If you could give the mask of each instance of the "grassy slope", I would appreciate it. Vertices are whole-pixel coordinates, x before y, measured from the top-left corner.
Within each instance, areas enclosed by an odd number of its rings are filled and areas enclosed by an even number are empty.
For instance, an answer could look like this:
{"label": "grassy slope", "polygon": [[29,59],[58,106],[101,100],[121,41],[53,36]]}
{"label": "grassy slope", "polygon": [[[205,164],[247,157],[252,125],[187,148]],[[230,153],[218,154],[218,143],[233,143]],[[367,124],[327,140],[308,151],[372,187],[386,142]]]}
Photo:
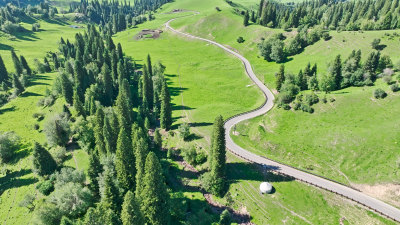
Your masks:
{"label": "grassy slope", "polygon": [[[140,30],[147,28],[162,28],[162,24],[175,15],[156,15],[156,20],[139,26],[139,28],[126,31],[116,35],[115,42],[121,42],[128,55],[134,56],[141,64],[147,53],[151,53],[153,60],[162,59],[163,64],[167,66],[167,72],[173,94],[180,85],[184,89],[181,96],[174,94],[172,100],[174,104],[181,105],[183,99],[186,110],[174,110],[174,117],[187,116],[174,123],[178,124],[183,120],[188,120],[194,123],[212,122],[215,115],[222,112],[224,116],[235,114],[235,109],[229,108],[237,104],[246,104],[241,106],[235,106],[236,109],[250,109],[257,104],[253,102],[244,101],[244,97],[248,96],[249,90],[244,88],[249,82],[243,73],[227,73],[226,70],[231,68],[238,69],[234,64],[239,64],[219,50],[200,42],[183,39],[168,32],[164,32],[159,40],[144,40],[136,41],[131,38]],[[295,181],[279,182],[279,178],[263,177],[250,166],[234,157],[229,156],[229,177],[232,182],[230,190],[235,201],[234,208],[246,207],[252,216],[255,223],[260,224],[279,224],[285,221],[291,224],[304,223],[302,216],[313,223],[337,223],[343,216],[353,223],[373,222],[371,223],[391,223],[332,194]],[[167,12],[175,8],[196,10],[201,12],[199,16],[189,17],[173,22],[173,27],[177,24],[184,25],[196,20],[205,15],[215,15],[215,6],[222,6],[223,2],[214,4],[214,1],[187,1],[179,0],[174,3],[165,6],[162,12]],[[266,179],[272,182],[277,190],[276,194],[260,197],[257,190],[259,182]],[[226,93],[220,86],[234,84],[231,82],[237,83],[231,87],[230,93],[246,90],[240,97]],[[207,139],[210,132],[210,126],[192,129],[199,134],[206,134]],[[181,147],[182,143],[171,141],[168,146]],[[204,146],[208,145],[204,138],[194,141]],[[218,74],[219,82],[214,82],[213,74]],[[269,32],[267,28],[257,32]],[[215,67],[215,61],[219,63],[220,67]],[[224,198],[216,201],[225,202]],[[226,98],[227,94],[232,98]],[[212,67],[213,71],[209,72]],[[208,98],[206,102],[204,98]]]}
{"label": "grassy slope", "polygon": [[[19,97],[0,108],[0,131],[15,131],[22,139],[24,146],[18,153],[15,162],[7,167],[10,172],[8,176],[0,175],[0,224],[26,224],[30,222],[33,214],[26,209],[18,206],[19,202],[23,199],[26,194],[36,194],[35,183],[38,181],[31,171],[30,149],[32,141],[37,141],[41,143],[45,143],[45,137],[43,133],[34,130],[33,125],[38,123],[41,131],[45,120],[53,114],[62,111],[63,100],[59,99],[52,107],[46,108],[38,107],[36,104],[38,100],[44,96],[46,88],[50,88],[56,73],[50,74],[38,75],[31,86]],[[27,32],[22,35],[18,35],[15,40],[9,40],[4,36],[0,37],[0,52],[5,62],[8,71],[14,71],[10,55],[11,47],[15,50],[18,55],[21,54],[25,56],[29,64],[33,68],[33,59],[38,57],[41,61],[48,50],[56,51],[60,37],[71,38],[78,30],[64,26],[53,21],[46,22],[40,21],[42,31],[35,33]],[[45,118],[42,122],[37,122],[31,114],[41,112],[45,114]],[[23,22],[23,26],[30,30],[30,24]],[[85,167],[83,158],[82,168]],[[31,23],[34,21],[25,21]]]}
{"label": "grassy slope", "polygon": [[[237,138],[245,146],[270,157],[305,168],[312,164],[316,172],[344,182],[348,182],[346,175],[351,182],[362,183],[391,182],[398,182],[398,167],[397,162],[399,157],[397,140],[400,134],[396,126],[398,119],[392,115],[396,115],[400,104],[396,95],[391,95],[388,99],[376,102],[371,100],[372,92],[376,87],[345,89],[332,94],[337,100],[330,109],[321,104],[316,107],[316,113],[312,115],[296,112],[273,109],[272,113],[264,117],[251,120],[250,131],[242,126],[242,136]],[[221,1],[216,3],[223,10],[216,14],[213,6],[207,12],[198,16],[203,18],[194,18],[174,22],[173,25],[192,33],[219,41],[237,49],[250,60],[258,76],[270,87],[274,87],[274,73],[279,69],[279,64],[266,62],[258,56],[257,44],[261,37],[267,37],[272,34],[280,31],[254,25],[244,28],[242,24],[242,17],[233,14],[231,8]],[[308,62],[318,64],[319,74],[326,73],[328,63],[338,54],[342,54],[342,58],[346,58],[353,49],[362,49],[363,59],[372,51],[370,44],[374,38],[381,38],[383,44],[388,45],[381,53],[390,55],[394,63],[399,60],[398,53],[400,49],[398,36],[392,40],[383,34],[394,31],[371,31],[363,33],[353,32],[331,32],[332,39],[328,41],[320,41],[313,45],[306,48],[304,52],[289,59],[285,66],[288,71],[295,73],[304,68]],[[260,120],[270,121],[265,127],[273,132],[264,135],[257,135],[254,130],[258,125]],[[237,36],[243,36],[246,42],[240,45],[236,42]],[[387,90],[387,85],[382,85]],[[370,175],[373,170],[375,175]],[[233,2],[242,3],[237,0]]]}

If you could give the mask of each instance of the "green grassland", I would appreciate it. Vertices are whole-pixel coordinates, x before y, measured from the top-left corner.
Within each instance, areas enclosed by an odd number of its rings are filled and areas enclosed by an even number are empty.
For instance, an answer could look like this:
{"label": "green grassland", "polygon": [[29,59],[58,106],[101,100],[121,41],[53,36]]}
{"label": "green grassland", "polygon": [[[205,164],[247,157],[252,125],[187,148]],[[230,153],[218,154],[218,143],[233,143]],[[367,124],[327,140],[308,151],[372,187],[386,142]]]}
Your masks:
{"label": "green grassland", "polygon": [[[320,102],[316,108],[316,113],[312,114],[274,109],[266,116],[243,123],[240,129],[241,135],[235,138],[245,147],[269,157],[322,174],[347,183],[361,183],[398,182],[398,142],[400,134],[397,128],[398,121],[396,117],[399,107],[398,94],[389,94],[388,99],[377,101],[371,99],[373,90],[381,86],[390,93],[388,86],[378,82],[375,87],[349,88],[335,92],[330,95],[335,98],[336,102],[325,105]],[[274,88],[275,76],[280,64],[267,62],[258,56],[257,44],[262,37],[266,38],[275,33],[285,31],[253,25],[243,28],[242,17],[234,13],[231,6],[222,1],[213,1],[205,12],[189,19],[176,21],[171,24],[194,34],[219,41],[236,49],[249,59],[260,79],[264,79],[267,86]],[[381,38],[383,44],[387,46],[381,53],[389,55],[395,64],[400,58],[398,54],[400,50],[399,37],[391,38],[385,34],[391,34],[397,31],[339,32],[330,31],[332,38],[328,41],[321,40],[305,49],[301,54],[291,57],[285,65],[286,71],[296,73],[310,63],[317,63],[319,75],[326,73],[328,64],[337,54],[341,54],[344,60],[353,49],[361,49],[363,61],[372,50],[371,43],[374,38]],[[260,123],[265,128],[265,134],[257,134]],[[236,40],[238,36],[243,36],[246,41],[240,45]],[[215,10],[216,4],[221,8],[221,13]],[[240,4],[242,1],[233,1]],[[286,33],[289,37],[293,34]]]}
{"label": "green grassland", "polygon": [[[56,74],[54,73],[40,74],[33,78],[31,84],[22,95],[0,108],[0,131],[13,131],[20,136],[23,146],[18,152],[12,164],[5,166],[9,171],[8,175],[0,174],[0,224],[28,224],[32,218],[32,214],[28,209],[17,206],[27,194],[39,195],[34,186],[38,181],[31,170],[31,160],[30,156],[32,142],[36,141],[41,143],[45,143],[45,136],[42,131],[45,120],[54,114],[62,111],[62,107],[64,103],[64,99],[58,99],[53,106],[44,108],[37,106],[38,99],[45,97],[46,89],[50,89]],[[42,61],[47,51],[56,51],[60,37],[69,38],[73,38],[74,34],[82,29],[72,29],[66,23],[59,20],[43,20],[37,21],[31,18],[25,18],[21,24],[28,30],[31,30],[31,24],[35,22],[39,22],[41,26],[41,31],[33,33],[29,31],[17,34],[14,38],[1,32],[0,43],[0,53],[9,72],[14,71],[13,65],[11,59],[10,49],[14,49],[18,55],[24,55],[31,67],[34,68],[33,60],[37,58]],[[87,167],[87,160],[82,157],[78,157],[79,164],[79,168],[83,168]],[[41,121],[37,121],[32,115],[35,113],[44,113],[45,119]],[[35,123],[40,125],[39,131],[34,129]]]}
{"label": "green grassland", "polygon": [[[17,55],[22,54],[27,60],[30,67],[34,68],[33,60],[36,58],[42,61],[45,54],[49,51],[56,52],[58,48],[58,43],[61,37],[72,39],[75,33],[84,31],[84,28],[77,29],[69,27],[70,23],[60,19],[38,20],[33,19],[30,17],[26,17],[21,24],[26,30],[25,32],[20,32],[13,37],[0,31],[0,53],[9,72],[14,70],[13,64],[12,64],[10,52],[13,48]],[[39,32],[31,32],[31,25],[34,23],[39,23],[41,27]]]}
{"label": "green grassland", "polygon": [[[170,88],[173,106],[174,128],[184,121],[192,123],[191,131],[196,133],[196,138],[188,144],[195,143],[207,147],[211,129],[211,124],[216,116],[220,114],[226,117],[251,109],[261,104],[262,100],[260,93],[252,84],[243,71],[241,62],[217,48],[198,41],[193,41],[165,31],[159,39],[134,40],[134,36],[142,29],[151,28],[163,28],[163,24],[169,19],[177,16],[177,14],[161,14],[177,8],[198,10],[202,14],[175,21],[172,26],[186,26],[202,18],[206,21],[208,16],[212,17],[216,12],[215,8],[217,5],[223,9],[220,13],[226,13],[228,23],[241,23],[241,18],[233,14],[229,6],[223,1],[176,0],[175,2],[165,5],[154,20],[115,35],[114,42],[121,43],[126,54],[133,57],[138,64],[143,64],[146,56],[150,52],[154,63],[159,59],[167,67],[166,74]],[[350,223],[391,224],[391,221],[385,219],[335,195],[305,184],[291,180],[286,180],[271,174],[263,174],[257,169],[229,155],[228,177],[231,182],[230,191],[234,199],[233,208],[238,209],[245,207],[252,217],[252,221],[258,224],[280,224],[285,222],[291,224],[317,223],[331,224],[338,223],[343,216]],[[45,93],[54,79],[54,74],[42,74],[23,95],[0,108],[0,131],[13,130],[22,137],[25,147],[20,150],[14,163],[7,167],[12,173],[0,176],[0,224],[29,224],[33,215],[25,208],[17,207],[19,203],[27,193],[37,193],[34,186],[37,180],[30,169],[30,143],[34,141],[45,142],[44,134],[33,129],[34,123],[39,123],[41,131],[44,121],[38,122],[32,117],[32,113],[43,112],[46,118],[60,111],[64,100],[59,98],[51,108],[40,108],[35,104]],[[74,29],[65,24],[41,21],[42,32],[25,34],[11,41],[2,35],[0,52],[9,70],[13,71],[9,52],[13,47],[18,54],[23,54],[33,67],[33,58],[42,59],[47,51],[55,51],[60,37],[70,38],[82,29]],[[211,215],[195,209],[204,209],[205,200],[199,191],[182,190],[185,196],[191,200],[194,213],[189,216],[191,224],[208,224],[218,219]],[[253,30],[244,32],[241,28],[231,27],[237,32],[223,40],[216,39],[242,51],[247,47],[235,43],[237,34],[261,37],[275,31],[257,26],[250,26]],[[64,165],[82,169],[87,169],[87,154],[81,150],[75,150]],[[251,60],[261,77],[269,64],[258,58],[256,52],[249,50],[245,55]],[[257,189],[259,182],[266,180],[271,181],[277,191],[273,194],[260,197]],[[173,162],[171,166],[177,169],[171,172],[179,179],[184,179],[183,167]],[[183,147],[181,141],[170,141],[169,147]],[[249,0],[242,4],[247,7],[253,3]],[[198,183],[197,179],[190,177],[192,183]],[[25,28],[30,29],[30,23],[24,23]],[[226,199],[215,199],[224,204]],[[186,12],[178,15],[187,15],[192,13]],[[256,38],[252,46],[255,50]],[[338,99],[334,104],[340,104]],[[268,82],[272,83],[273,78]]]}

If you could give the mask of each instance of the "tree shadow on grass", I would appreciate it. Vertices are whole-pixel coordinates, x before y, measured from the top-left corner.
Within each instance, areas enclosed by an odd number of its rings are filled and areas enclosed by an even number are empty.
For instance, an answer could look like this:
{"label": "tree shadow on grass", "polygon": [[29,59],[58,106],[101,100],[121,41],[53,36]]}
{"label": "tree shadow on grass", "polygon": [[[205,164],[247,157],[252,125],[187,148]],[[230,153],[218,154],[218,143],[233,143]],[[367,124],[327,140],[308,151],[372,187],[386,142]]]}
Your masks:
{"label": "tree shadow on grass", "polygon": [[18,188],[24,186],[25,186],[36,183],[39,180],[35,178],[21,178],[21,177],[26,175],[32,173],[32,169],[22,169],[19,171],[15,171],[8,173],[4,176],[0,178],[0,195],[2,195],[6,190],[14,188]]}
{"label": "tree shadow on grass", "polygon": [[31,150],[32,149],[27,146],[21,146],[21,149],[16,151],[13,158],[9,163],[11,164],[15,164],[19,162],[22,159],[30,155],[31,151]]}
{"label": "tree shadow on grass", "polygon": [[68,23],[66,23],[66,22],[59,19],[46,19],[44,20],[48,23],[55,24],[62,26],[68,25]]}
{"label": "tree shadow on grass", "polygon": [[27,91],[29,92],[24,92],[24,93],[20,95],[20,97],[24,97],[37,96],[43,96],[43,95],[36,93],[31,92]]}
{"label": "tree shadow on grass", "polygon": [[[176,87],[168,87],[168,89],[170,93],[171,96],[178,96],[184,91],[188,90],[188,88]],[[171,83],[171,82],[167,82],[169,86]]]}
{"label": "tree shadow on grass", "polygon": [[0,114],[2,114],[8,112],[12,112],[16,110],[16,107],[14,106],[9,107],[0,109]]}
{"label": "tree shadow on grass", "polygon": [[33,31],[25,30],[21,32],[17,32],[17,33],[13,35],[16,37],[20,40],[29,41],[35,41],[41,39],[37,37]]}
{"label": "tree shadow on grass", "polygon": [[294,180],[294,178],[288,176],[272,173],[271,170],[280,170],[276,167],[267,166],[263,166],[246,162],[236,162],[234,163],[227,163],[226,167],[227,176],[231,183],[235,183],[241,180],[248,180],[264,182],[289,182]]}
{"label": "tree shadow on grass", "polygon": [[8,50],[10,51],[14,48],[12,46],[0,43],[0,50]]}
{"label": "tree shadow on grass", "polygon": [[200,127],[213,125],[213,123],[205,122],[196,122],[192,123],[190,123],[188,124],[192,127]]}
{"label": "tree shadow on grass", "polygon": [[192,108],[188,106],[183,105],[179,105],[171,103],[172,107],[170,108],[175,111],[180,110],[191,110],[196,108]]}

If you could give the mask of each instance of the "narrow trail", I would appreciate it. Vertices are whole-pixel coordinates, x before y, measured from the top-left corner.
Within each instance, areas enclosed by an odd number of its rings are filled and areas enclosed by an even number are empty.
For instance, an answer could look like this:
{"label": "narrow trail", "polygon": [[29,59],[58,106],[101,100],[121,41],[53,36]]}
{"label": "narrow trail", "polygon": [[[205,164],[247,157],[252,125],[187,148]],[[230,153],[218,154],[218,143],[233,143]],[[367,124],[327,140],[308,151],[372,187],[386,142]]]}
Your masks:
{"label": "narrow trail", "polygon": [[261,90],[265,97],[265,102],[259,107],[251,111],[242,113],[227,119],[224,126],[226,131],[225,137],[226,141],[226,146],[233,154],[250,162],[265,165],[272,171],[290,176],[296,179],[323,189],[327,190],[356,202],[374,211],[395,221],[400,222],[400,209],[394,207],[390,205],[365,194],[353,188],[346,185],[324,177],[314,174],[308,172],[255,154],[242,148],[233,141],[230,134],[233,127],[240,122],[260,116],[265,114],[273,108],[274,95],[256,76],[249,61],[244,57],[238,53],[221,44],[214,41],[199,37],[176,30],[170,26],[170,22],[180,18],[199,14],[200,13],[195,11],[193,15],[180,16],[170,20],[165,23],[166,28],[173,32],[188,38],[199,40],[212,44],[235,56],[243,63],[245,71],[248,76],[254,83]]}

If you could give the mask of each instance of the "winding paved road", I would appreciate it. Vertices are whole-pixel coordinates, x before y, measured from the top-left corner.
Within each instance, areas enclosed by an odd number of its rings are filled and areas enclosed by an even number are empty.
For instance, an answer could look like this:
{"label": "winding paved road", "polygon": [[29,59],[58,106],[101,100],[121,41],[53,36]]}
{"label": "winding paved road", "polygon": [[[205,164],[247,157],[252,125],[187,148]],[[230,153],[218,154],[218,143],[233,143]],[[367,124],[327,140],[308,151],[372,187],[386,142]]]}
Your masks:
{"label": "winding paved road", "polygon": [[340,195],[354,201],[371,209],[400,223],[400,210],[392,206],[349,187],[344,185],[295,168],[260,156],[250,152],[237,145],[231,138],[230,133],[232,127],[242,121],[254,118],[258,116],[263,115],[273,108],[274,95],[257,77],[253,71],[250,62],[244,57],[238,53],[231,50],[223,45],[213,41],[176,30],[170,26],[170,22],[178,18],[170,20],[165,24],[166,28],[174,32],[189,38],[205,41],[218,47],[233,55],[242,61],[247,74],[250,78],[259,88],[265,96],[266,100],[262,106],[252,111],[240,114],[230,118],[225,123],[226,132],[225,136],[226,140],[226,147],[234,154],[252,162],[264,165],[277,172],[283,174],[290,176],[296,179],[313,185]]}

